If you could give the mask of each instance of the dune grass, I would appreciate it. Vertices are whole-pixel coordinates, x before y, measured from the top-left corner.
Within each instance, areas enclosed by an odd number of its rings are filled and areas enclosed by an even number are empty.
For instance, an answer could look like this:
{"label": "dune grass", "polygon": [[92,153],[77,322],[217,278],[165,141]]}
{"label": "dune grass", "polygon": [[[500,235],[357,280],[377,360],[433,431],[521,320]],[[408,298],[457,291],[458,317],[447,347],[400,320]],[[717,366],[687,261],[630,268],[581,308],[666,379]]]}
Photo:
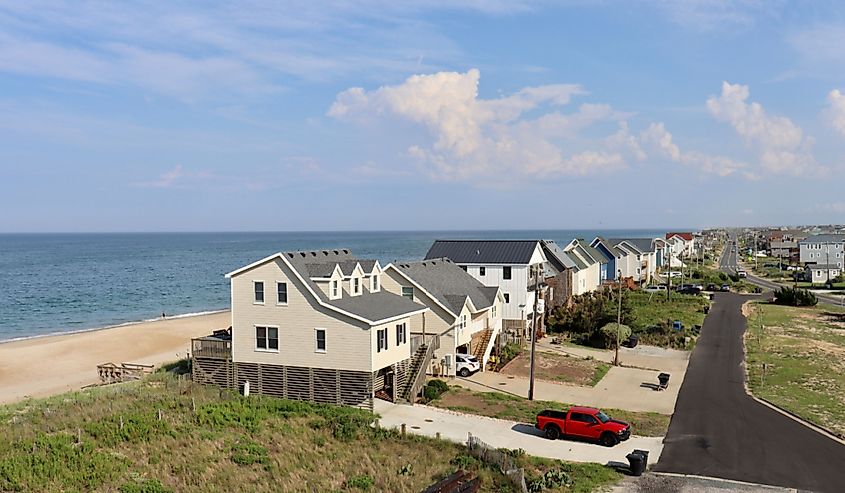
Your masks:
{"label": "dune grass", "polygon": [[[198,386],[167,373],[158,373],[138,382],[71,393],[44,400],[34,400],[0,408],[0,491],[161,493],[172,492],[243,491],[246,484],[252,492],[289,491],[366,491],[417,492],[462,466],[475,473],[482,479],[482,491],[512,491],[501,471],[468,458],[462,445],[370,426],[377,416],[364,410],[255,396],[245,398],[214,388]],[[536,463],[528,457],[522,459],[529,475],[540,475],[553,468],[571,469],[571,485],[546,491],[587,491],[618,478],[615,472],[597,464],[575,465],[557,461]]]}

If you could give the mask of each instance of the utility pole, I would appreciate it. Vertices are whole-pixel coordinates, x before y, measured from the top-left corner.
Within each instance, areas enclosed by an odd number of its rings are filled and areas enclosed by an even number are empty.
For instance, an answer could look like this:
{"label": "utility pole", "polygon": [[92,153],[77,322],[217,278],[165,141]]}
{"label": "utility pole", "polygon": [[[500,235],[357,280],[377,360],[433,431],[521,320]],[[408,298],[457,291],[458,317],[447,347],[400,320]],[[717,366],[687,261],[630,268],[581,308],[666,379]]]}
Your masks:
{"label": "utility pole", "polygon": [[667,301],[670,301],[671,297],[670,292],[671,294],[671,290],[672,258],[672,246],[670,243],[668,250],[669,261],[668,264],[669,268],[667,274]]}
{"label": "utility pole", "polygon": [[530,366],[530,378],[528,396],[529,401],[534,399],[534,381],[535,359],[535,352],[537,329],[537,314],[539,306],[538,288],[539,286],[539,269],[535,265],[534,288],[534,292],[535,296],[532,328],[531,333],[531,343]]}
{"label": "utility pole", "polygon": [[620,269],[618,279],[619,277],[619,297],[618,304],[617,323],[616,346],[614,362],[615,367],[619,365],[619,347],[620,343],[621,323],[622,294],[622,286],[621,271]]}

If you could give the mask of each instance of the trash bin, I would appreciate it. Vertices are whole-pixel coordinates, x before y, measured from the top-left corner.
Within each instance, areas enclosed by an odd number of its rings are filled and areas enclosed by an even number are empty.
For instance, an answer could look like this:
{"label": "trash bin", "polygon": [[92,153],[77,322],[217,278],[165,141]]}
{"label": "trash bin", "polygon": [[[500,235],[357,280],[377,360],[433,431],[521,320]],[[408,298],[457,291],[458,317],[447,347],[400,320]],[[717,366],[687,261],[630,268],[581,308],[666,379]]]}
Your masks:
{"label": "trash bin", "polygon": [[636,454],[640,454],[643,458],[643,468],[645,471],[648,467],[648,460],[649,450],[644,450],[636,449],[631,453]]}
{"label": "trash bin", "polygon": [[629,337],[628,343],[628,347],[632,348],[636,347],[638,343],[638,336],[633,334]]}
{"label": "trash bin", "polygon": [[704,306],[704,314],[709,314],[710,309],[710,305],[706,305],[708,306]]}
{"label": "trash bin", "polygon": [[670,379],[670,374],[666,373],[661,373],[658,375],[659,385],[659,389],[662,390],[666,388],[667,388],[669,379]]}
{"label": "trash bin", "polygon": [[628,458],[630,471],[633,476],[641,476],[645,469],[645,463],[644,458],[641,454],[635,453],[631,453],[626,456],[627,460]]}

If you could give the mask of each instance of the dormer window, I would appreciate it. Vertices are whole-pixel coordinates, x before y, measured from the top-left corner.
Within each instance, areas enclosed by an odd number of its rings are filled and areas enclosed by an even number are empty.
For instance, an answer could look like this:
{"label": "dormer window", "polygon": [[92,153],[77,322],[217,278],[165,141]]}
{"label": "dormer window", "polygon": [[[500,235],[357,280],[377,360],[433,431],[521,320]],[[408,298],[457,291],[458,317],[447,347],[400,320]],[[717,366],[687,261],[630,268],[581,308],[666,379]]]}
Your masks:
{"label": "dormer window", "polygon": [[340,297],[339,281],[337,280],[332,280],[331,283],[331,295],[332,299],[336,299]]}
{"label": "dormer window", "polygon": [[352,280],[352,295],[356,295],[360,294],[361,285],[360,284],[360,278],[355,276]]}
{"label": "dormer window", "polygon": [[373,274],[371,278],[371,284],[370,291],[372,292],[376,292],[380,290],[380,282],[379,275],[377,274]]}

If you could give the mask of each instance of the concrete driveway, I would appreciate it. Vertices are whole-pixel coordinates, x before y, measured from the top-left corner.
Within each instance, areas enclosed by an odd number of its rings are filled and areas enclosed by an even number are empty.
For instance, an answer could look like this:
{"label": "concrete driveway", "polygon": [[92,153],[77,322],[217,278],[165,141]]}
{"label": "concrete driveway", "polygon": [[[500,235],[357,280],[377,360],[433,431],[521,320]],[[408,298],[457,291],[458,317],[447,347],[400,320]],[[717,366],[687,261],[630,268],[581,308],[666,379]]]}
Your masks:
{"label": "concrete driveway", "polygon": [[[648,369],[621,367],[612,367],[601,381],[594,387],[581,386],[535,379],[535,399],[578,405],[673,414],[680,386],[683,381],[687,362],[687,353],[675,351],[671,358],[642,355],[624,355],[620,358],[623,363],[638,357],[638,362],[656,366],[659,369]],[[450,384],[457,385],[476,391],[487,392],[496,391],[526,397],[530,381],[526,378],[506,375],[494,372],[480,372],[469,377],[450,380]],[[668,389],[655,392],[654,388],[658,381],[657,376],[662,370],[671,374]]]}
{"label": "concrete driveway", "polygon": [[469,433],[494,447],[525,450],[529,455],[579,462],[593,462],[603,464],[618,463],[627,465],[626,455],[635,449],[649,450],[649,463],[656,463],[662,451],[662,438],[642,437],[633,436],[628,440],[612,448],[586,442],[566,440],[551,441],[543,437],[541,432],[533,427],[533,423],[529,424],[459,413],[421,405],[397,405],[376,399],[375,404],[375,412],[381,416],[380,425],[386,428],[399,428],[405,423],[407,432],[432,437],[439,432],[442,438],[459,443],[466,443]]}

